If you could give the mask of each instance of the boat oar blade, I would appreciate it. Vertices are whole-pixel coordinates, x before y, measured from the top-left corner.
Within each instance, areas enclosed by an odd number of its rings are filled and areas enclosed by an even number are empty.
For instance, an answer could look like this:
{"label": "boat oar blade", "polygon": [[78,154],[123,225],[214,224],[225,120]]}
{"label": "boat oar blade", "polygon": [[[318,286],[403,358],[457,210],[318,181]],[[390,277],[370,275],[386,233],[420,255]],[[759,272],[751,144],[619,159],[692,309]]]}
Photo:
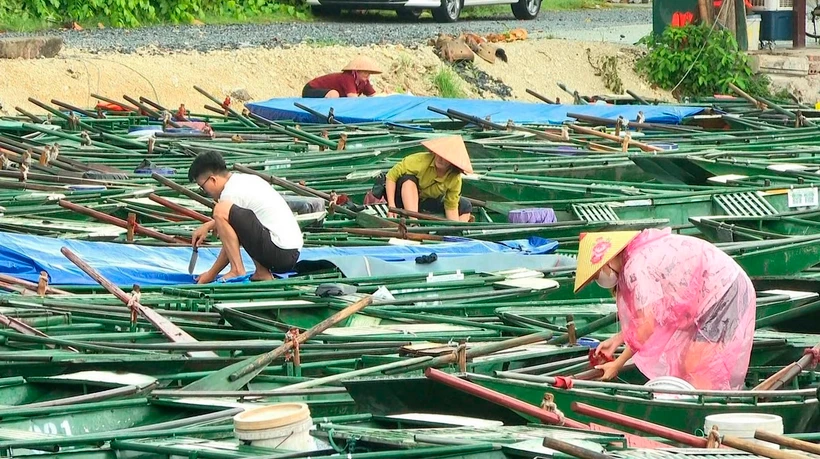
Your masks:
{"label": "boat oar blade", "polygon": [[[270,352],[257,356],[253,356],[240,362],[235,363],[212,373],[180,389],[184,391],[205,391],[214,390],[233,391],[242,388],[255,377],[274,360],[283,355],[293,347],[293,341],[287,341]],[[301,344],[307,341],[350,316],[364,309],[372,303],[373,297],[368,295],[343,309],[302,333],[298,334],[295,341]]]}

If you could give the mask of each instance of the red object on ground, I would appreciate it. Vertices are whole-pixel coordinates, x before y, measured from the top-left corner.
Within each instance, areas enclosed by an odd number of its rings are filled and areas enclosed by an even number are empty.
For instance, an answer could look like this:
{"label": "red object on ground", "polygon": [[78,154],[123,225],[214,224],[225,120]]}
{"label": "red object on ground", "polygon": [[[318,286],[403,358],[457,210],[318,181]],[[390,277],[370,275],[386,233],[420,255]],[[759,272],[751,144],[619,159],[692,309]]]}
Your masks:
{"label": "red object on ground", "polygon": [[99,102],[95,107],[95,109],[99,109],[107,111],[112,111],[125,112],[129,110],[127,110],[121,106],[116,104]]}

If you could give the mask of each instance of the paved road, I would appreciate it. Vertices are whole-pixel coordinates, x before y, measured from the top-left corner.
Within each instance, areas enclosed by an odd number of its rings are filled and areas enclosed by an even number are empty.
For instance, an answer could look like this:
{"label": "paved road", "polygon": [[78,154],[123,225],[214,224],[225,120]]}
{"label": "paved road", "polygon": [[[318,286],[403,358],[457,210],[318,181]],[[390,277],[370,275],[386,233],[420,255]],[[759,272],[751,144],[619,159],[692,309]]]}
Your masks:
{"label": "paved road", "polygon": [[632,43],[651,30],[651,8],[644,6],[625,6],[571,11],[543,11],[535,21],[516,21],[511,13],[492,18],[465,20],[452,24],[440,24],[427,17],[413,23],[393,17],[370,15],[363,17],[347,15],[334,22],[305,22],[268,24],[146,27],[132,30],[112,29],[56,32],[64,37],[66,46],[94,51],[111,51],[132,52],[139,47],[152,46],[167,50],[192,49],[203,51],[218,49],[232,49],[244,47],[274,47],[305,42],[332,44],[361,45],[387,43],[410,45],[422,43],[439,33],[457,34],[464,30],[482,34],[503,32],[513,28],[524,27],[534,36],[597,40]]}

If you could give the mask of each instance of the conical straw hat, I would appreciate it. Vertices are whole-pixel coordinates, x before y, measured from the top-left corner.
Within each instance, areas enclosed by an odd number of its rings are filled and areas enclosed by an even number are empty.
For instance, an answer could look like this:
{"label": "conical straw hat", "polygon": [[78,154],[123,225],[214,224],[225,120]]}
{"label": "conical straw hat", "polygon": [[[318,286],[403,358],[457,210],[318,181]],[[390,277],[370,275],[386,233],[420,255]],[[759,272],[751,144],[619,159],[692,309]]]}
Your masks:
{"label": "conical straw hat", "polygon": [[466,147],[461,136],[457,135],[436,138],[422,142],[423,146],[433,153],[441,157],[460,169],[465,173],[473,173],[472,167]]}
{"label": "conical straw hat", "polygon": [[583,288],[598,273],[601,268],[624,249],[639,233],[638,231],[616,231],[612,232],[580,233],[574,293]]}
{"label": "conical straw hat", "polygon": [[350,61],[342,70],[345,71],[359,71],[366,72],[374,74],[378,74],[382,73],[382,71],[376,62],[369,58],[365,56],[357,56]]}

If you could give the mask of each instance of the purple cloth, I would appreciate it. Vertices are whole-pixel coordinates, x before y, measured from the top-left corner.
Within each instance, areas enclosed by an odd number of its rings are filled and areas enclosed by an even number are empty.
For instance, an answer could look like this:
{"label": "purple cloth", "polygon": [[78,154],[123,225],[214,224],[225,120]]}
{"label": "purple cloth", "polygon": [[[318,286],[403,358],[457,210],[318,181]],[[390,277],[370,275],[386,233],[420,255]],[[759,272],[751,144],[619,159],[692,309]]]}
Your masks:
{"label": "purple cloth", "polygon": [[554,210],[551,208],[533,208],[529,209],[522,209],[510,211],[508,215],[508,221],[511,223],[555,223],[557,220]]}

